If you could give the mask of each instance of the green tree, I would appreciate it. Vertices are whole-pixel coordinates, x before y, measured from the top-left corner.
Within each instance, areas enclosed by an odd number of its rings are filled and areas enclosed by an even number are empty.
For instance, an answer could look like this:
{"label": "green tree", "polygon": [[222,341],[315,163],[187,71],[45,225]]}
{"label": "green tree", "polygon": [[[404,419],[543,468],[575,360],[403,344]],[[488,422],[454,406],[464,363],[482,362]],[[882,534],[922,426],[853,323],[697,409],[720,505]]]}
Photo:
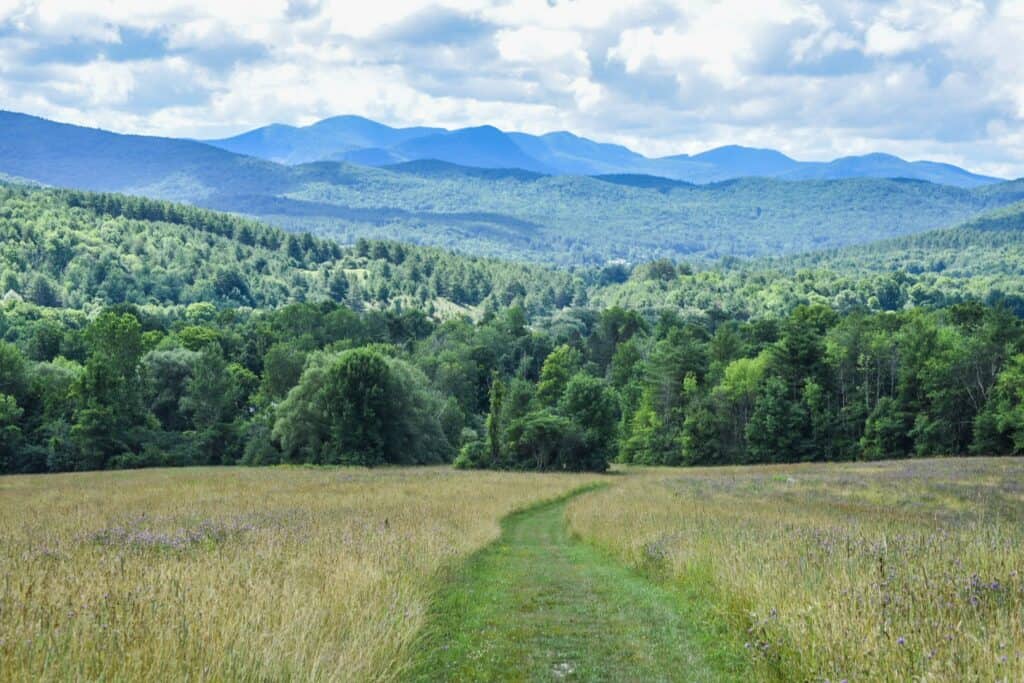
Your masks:
{"label": "green tree", "polygon": [[337,271],[331,278],[329,282],[328,289],[334,301],[339,302],[344,302],[348,296],[350,288],[349,281],[344,271]]}
{"label": "green tree", "polygon": [[335,355],[321,354],[311,359],[298,384],[279,406],[273,433],[288,461],[353,464],[369,466],[387,463],[418,464],[443,461],[449,457],[451,448],[445,436],[439,419],[443,406],[438,396],[429,389],[424,375],[404,362],[387,356],[372,348],[358,348]]}
{"label": "green tree", "polygon": [[898,401],[890,397],[883,397],[878,402],[866,422],[861,443],[863,457],[872,460],[903,457],[907,454],[909,445],[907,414],[900,410]]}
{"label": "green tree", "polygon": [[70,459],[74,469],[103,469],[113,456],[140,451],[149,423],[149,416],[143,405],[143,384],[139,370],[143,348],[141,324],[133,315],[108,311],[101,314],[89,327],[86,334],[89,347],[89,356],[82,374],[73,391],[76,406],[71,434],[76,451]]}
{"label": "green tree", "polygon": [[976,437],[971,450],[976,453],[985,454],[1024,453],[1024,354],[1013,357],[1000,373],[990,399],[976,419],[975,427]]}
{"label": "green tree", "polygon": [[606,469],[596,464],[602,461],[606,463],[614,456],[618,416],[618,407],[615,398],[605,382],[582,372],[574,375],[568,383],[558,406],[558,412],[571,420],[582,432],[585,447],[592,462],[582,469]]}
{"label": "green tree", "polygon": [[23,436],[20,422],[24,413],[23,409],[19,406],[13,396],[0,393],[0,473],[9,473],[25,471],[20,461],[23,444]]}
{"label": "green tree", "polygon": [[553,406],[558,403],[565,391],[569,381],[581,367],[582,361],[581,354],[575,349],[568,345],[562,345],[551,352],[544,361],[536,391],[537,399],[549,407]]}
{"label": "green tree", "polygon": [[589,450],[584,436],[578,426],[569,419],[545,410],[537,410],[517,419],[510,424],[505,435],[510,460],[514,468],[542,471],[604,471],[607,467],[607,461]]}
{"label": "green tree", "polygon": [[787,462],[801,459],[803,451],[801,440],[804,417],[799,401],[793,401],[787,383],[781,378],[772,376],[768,378],[763,384],[746,429],[749,457],[756,462]]}
{"label": "green tree", "polygon": [[486,443],[490,466],[498,467],[503,462],[502,451],[503,427],[502,418],[505,410],[504,403],[506,388],[500,378],[496,377],[492,380],[489,394],[490,398],[488,415],[486,421]]}
{"label": "green tree", "polygon": [[242,390],[229,368],[218,347],[208,347],[194,359],[193,367],[180,403],[182,413],[188,416],[191,428],[188,434],[193,442],[195,463],[204,465],[233,464],[241,455],[242,447],[234,421],[241,417],[237,412]]}
{"label": "green tree", "polygon": [[261,386],[264,395],[274,402],[282,398],[300,381],[307,354],[287,343],[278,343],[271,346],[263,358],[263,370]]}

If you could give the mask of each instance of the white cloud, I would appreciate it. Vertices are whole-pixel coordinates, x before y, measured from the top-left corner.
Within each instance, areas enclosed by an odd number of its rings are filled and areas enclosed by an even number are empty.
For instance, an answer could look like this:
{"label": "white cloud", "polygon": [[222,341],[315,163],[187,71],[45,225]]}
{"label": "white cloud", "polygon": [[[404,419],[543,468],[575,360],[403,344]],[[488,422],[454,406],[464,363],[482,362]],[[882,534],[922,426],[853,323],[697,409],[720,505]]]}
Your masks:
{"label": "white cloud", "polygon": [[638,0],[627,2],[612,0],[510,0],[506,2],[492,3],[490,7],[483,7],[480,14],[497,23],[516,27],[533,26],[556,29],[592,30],[610,25],[625,14],[641,14],[657,3]]}
{"label": "white cloud", "polygon": [[331,33],[360,37],[366,37],[383,27],[394,23],[434,4],[428,0],[373,0],[369,2],[355,2],[351,0],[327,0],[323,5],[324,16],[329,20]]}
{"label": "white cloud", "polygon": [[575,97],[576,102],[579,108],[583,111],[587,111],[593,108],[601,102],[605,95],[604,87],[584,77],[581,77],[574,80],[569,86]]}
{"label": "white cloud", "polygon": [[809,41],[817,39],[816,34],[828,28],[828,22],[818,7],[786,0],[765,0],[755,3],[738,0],[724,0],[720,2],[690,4],[675,24],[662,27],[646,26],[623,31],[617,44],[608,51],[608,60],[622,62],[628,72],[635,73],[651,67],[672,70],[693,69],[727,87],[743,86],[752,65],[756,64],[763,48],[770,43],[779,29],[800,23],[813,29],[790,47],[790,54],[806,51]]}
{"label": "white cloud", "polygon": [[649,153],[693,152],[725,142],[776,147],[803,159],[879,150],[917,158],[943,159],[1012,175],[1024,175],[1024,60],[1015,58],[1024,39],[1024,3],[1020,0],[759,0],[375,0],[367,4],[345,0],[258,0],[211,2],[207,0],[0,0],[0,106],[120,130],[190,136],[221,135],[273,121],[304,123],[333,114],[358,113],[396,124],[474,125],[484,123],[536,132],[559,128],[629,144]]}
{"label": "white cloud", "polygon": [[920,46],[924,38],[921,34],[911,30],[899,30],[884,22],[880,22],[871,26],[866,34],[866,53],[870,55],[880,55],[891,56],[915,49]]}
{"label": "white cloud", "polygon": [[511,62],[541,63],[557,61],[567,58],[571,60],[586,64],[586,56],[582,48],[582,40],[580,34],[573,31],[548,29],[532,26],[515,29],[500,30],[496,35],[497,48],[502,58]]}

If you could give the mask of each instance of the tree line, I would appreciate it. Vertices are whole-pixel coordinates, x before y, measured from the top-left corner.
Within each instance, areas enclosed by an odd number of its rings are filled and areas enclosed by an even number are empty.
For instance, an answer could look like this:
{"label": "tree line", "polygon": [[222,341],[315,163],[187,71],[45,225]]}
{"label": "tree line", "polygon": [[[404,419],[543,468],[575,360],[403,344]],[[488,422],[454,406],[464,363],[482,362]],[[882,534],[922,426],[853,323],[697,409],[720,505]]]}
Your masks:
{"label": "tree line", "polygon": [[0,467],[5,472],[38,472],[152,466],[298,463],[375,465],[455,462],[460,467],[557,470],[604,470],[612,460],[645,464],[717,464],[887,458],[921,455],[1024,453],[1024,327],[1008,309],[972,303],[942,309],[841,315],[824,306],[800,306],[786,317],[708,322],[669,309],[654,317],[615,307],[599,311],[577,308],[532,321],[521,307],[504,308],[477,322],[462,317],[439,322],[420,311],[359,311],[335,302],[290,304],[279,309],[245,312],[196,303],[179,312],[120,304],[91,315],[76,313],[38,317],[40,308],[10,301],[0,312],[0,414]]}
{"label": "tree line", "polygon": [[[713,464],[978,453],[1018,453],[1024,448],[1020,279],[1011,255],[1019,248],[1021,209],[1014,206],[968,227],[905,239],[897,247],[818,256],[825,268],[810,270],[811,257],[767,264],[726,263],[713,270],[662,259],[634,266],[616,261],[593,269],[565,270],[471,257],[393,242],[359,240],[349,246],[285,232],[241,218],[150,199],[0,185],[0,471],[39,472],[161,465],[455,463],[462,467],[601,470],[612,460],[654,464]],[[944,273],[962,268],[952,256],[967,247],[992,257],[972,261],[975,273],[953,278]],[[850,263],[870,254],[871,273],[856,276]],[[890,273],[885,266],[896,253],[907,268]]]}

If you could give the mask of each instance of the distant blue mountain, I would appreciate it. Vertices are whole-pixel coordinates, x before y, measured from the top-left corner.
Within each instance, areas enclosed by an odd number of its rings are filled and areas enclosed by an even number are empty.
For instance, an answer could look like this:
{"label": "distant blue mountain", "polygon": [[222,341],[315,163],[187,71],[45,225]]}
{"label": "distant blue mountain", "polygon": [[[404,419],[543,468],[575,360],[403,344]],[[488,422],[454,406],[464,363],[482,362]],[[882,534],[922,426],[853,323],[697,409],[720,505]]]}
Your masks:
{"label": "distant blue mountain", "polygon": [[[385,149],[413,139],[444,132],[444,129],[423,127],[393,128],[362,117],[345,115],[326,119],[306,127],[298,127],[275,124],[253,130],[231,138],[206,141],[211,145],[230,151],[281,163],[298,164],[323,160],[342,160],[346,153],[367,149]],[[397,159],[387,159],[383,156],[374,156],[375,166],[393,162]]]}
{"label": "distant blue mountain", "polygon": [[598,175],[644,170],[649,159],[621,145],[600,143],[563,131],[537,136],[520,133],[507,133],[508,137],[525,153],[545,166],[562,174],[583,175]]}
{"label": "distant blue mountain", "polygon": [[368,147],[370,148],[359,149],[338,153],[330,156],[327,160],[342,161],[346,161],[351,163],[360,165],[382,167],[402,163],[405,158],[388,149],[377,147]]}
{"label": "distant blue mountain", "polygon": [[[381,168],[389,171],[426,178],[478,178],[490,180],[509,179],[514,179],[522,181],[532,181],[547,177],[545,174],[516,168],[494,168],[468,167],[434,159],[423,159],[382,166]],[[678,181],[665,180],[674,183]]]}
{"label": "distant blue mountain", "polygon": [[[991,209],[1024,200],[1024,179],[969,189],[905,179],[916,172],[960,183],[979,182],[978,177],[941,164],[911,163],[884,156],[837,160],[833,163],[802,164],[773,151],[728,147],[697,155],[649,159],[616,145],[605,145],[564,133],[522,137],[488,127],[436,132],[382,127],[368,121],[342,118],[312,127],[333,157],[360,158],[361,165],[331,159],[301,164],[277,163],[189,140],[119,134],[0,110],[0,178],[22,178],[50,185],[142,195],[257,216],[295,230],[313,230],[349,241],[365,235],[451,246],[480,254],[513,256],[569,264],[608,258],[644,259],[657,256],[718,259],[725,255],[743,257],[832,248],[918,232],[955,223]],[[245,137],[241,144],[294,156],[311,140],[308,129],[268,127]],[[553,176],[570,167],[575,172],[626,166],[623,172]],[[708,182],[749,172],[776,174],[776,178],[730,178],[722,182]],[[873,173],[892,174],[901,178],[826,178]],[[792,179],[800,173],[813,173],[814,180]],[[338,151],[355,142],[370,146]],[[698,186],[677,178],[681,176],[699,180]]]}
{"label": "distant blue mountain", "polygon": [[389,166],[410,161],[433,159],[468,167],[512,168],[557,175],[655,176],[701,184],[746,177],[772,177],[784,179],[908,178],[968,188],[993,183],[1001,179],[978,175],[952,165],[926,161],[908,162],[892,155],[880,154],[844,158],[829,162],[800,162],[775,150],[729,145],[697,154],[649,158],[620,145],[597,142],[563,131],[538,135],[501,131],[491,125],[453,130],[421,127],[393,128],[358,116],[339,116],[302,128],[276,124],[221,140],[211,140],[209,144],[237,153],[288,164],[298,164],[321,160],[346,161],[360,165]]}
{"label": "distant blue mountain", "polygon": [[884,178],[904,178],[929,181],[939,184],[951,185],[970,188],[999,181],[998,179],[974,174],[953,165],[927,161],[908,162],[896,156],[878,153],[868,155],[844,157],[827,163],[817,162],[805,162],[778,174],[779,178],[796,180],[815,179],[841,179],[861,177]]}
{"label": "distant blue mountain", "polygon": [[487,168],[515,168],[538,172],[558,172],[558,168],[552,168],[530,156],[506,134],[491,125],[428,135],[406,141],[393,147],[391,151],[405,160],[434,159],[464,166]]}
{"label": "distant blue mountain", "polygon": [[56,122],[42,118],[0,110],[0,173],[52,185],[90,190],[135,192],[170,199],[190,201],[228,185],[238,194],[282,191],[290,180],[288,168],[257,158],[237,154],[205,144],[189,140],[122,134]]}
{"label": "distant blue mountain", "polygon": [[694,162],[711,164],[723,172],[733,175],[743,174],[757,176],[776,176],[798,167],[801,163],[775,150],[767,149],[758,149],[732,145],[716,148],[690,157]]}

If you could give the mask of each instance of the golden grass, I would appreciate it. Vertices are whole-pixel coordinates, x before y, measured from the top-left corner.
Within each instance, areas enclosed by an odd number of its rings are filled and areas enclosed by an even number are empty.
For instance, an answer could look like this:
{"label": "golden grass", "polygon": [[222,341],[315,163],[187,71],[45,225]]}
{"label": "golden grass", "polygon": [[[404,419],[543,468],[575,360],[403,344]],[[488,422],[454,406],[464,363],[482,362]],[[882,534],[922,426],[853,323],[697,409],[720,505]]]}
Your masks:
{"label": "golden grass", "polygon": [[591,476],[458,472],[445,468],[387,469],[204,468],[10,477],[0,478],[0,678],[7,680],[385,680],[398,678],[444,570],[499,535],[499,519],[514,509],[563,494],[595,479]]}
{"label": "golden grass", "polygon": [[632,470],[622,484],[572,501],[568,514],[574,532],[639,567],[711,603],[721,617],[732,624],[764,679],[907,681],[1024,681],[1024,459],[947,459],[867,464],[774,466],[741,468]]}

